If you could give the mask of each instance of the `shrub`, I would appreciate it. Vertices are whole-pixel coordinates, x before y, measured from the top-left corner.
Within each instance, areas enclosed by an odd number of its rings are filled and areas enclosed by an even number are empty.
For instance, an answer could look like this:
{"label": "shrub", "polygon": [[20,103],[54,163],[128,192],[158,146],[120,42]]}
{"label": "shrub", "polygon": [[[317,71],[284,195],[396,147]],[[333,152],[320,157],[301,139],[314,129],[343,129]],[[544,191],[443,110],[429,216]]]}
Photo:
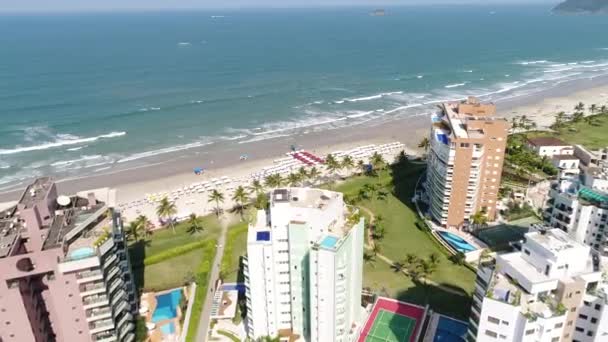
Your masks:
{"label": "shrub", "polygon": [[240,339],[236,336],[233,334],[229,332],[224,330],[219,330],[218,328],[217,333],[226,337],[231,340],[236,342],[240,342]]}
{"label": "shrub", "polygon": [[211,243],[204,246],[204,254],[208,256],[201,264],[197,270],[195,276],[197,285],[193,301],[194,300],[188,328],[186,341],[195,341],[199,325],[200,318],[207,293],[208,288],[209,276],[216,249],[214,241],[207,241]]}

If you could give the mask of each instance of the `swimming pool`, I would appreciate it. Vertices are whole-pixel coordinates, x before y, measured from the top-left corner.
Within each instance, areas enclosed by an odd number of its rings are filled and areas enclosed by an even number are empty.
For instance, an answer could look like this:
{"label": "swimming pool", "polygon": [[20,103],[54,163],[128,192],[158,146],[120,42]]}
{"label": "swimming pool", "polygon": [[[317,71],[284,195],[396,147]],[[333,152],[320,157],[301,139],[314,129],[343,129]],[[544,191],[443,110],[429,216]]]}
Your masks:
{"label": "swimming pool", "polygon": [[442,316],[438,319],[437,329],[435,333],[434,342],[464,342],[466,338],[468,327],[466,323],[458,321]]}
{"label": "swimming pool", "polygon": [[160,329],[163,334],[163,335],[167,335],[174,334],[175,332],[175,324],[172,322],[170,322],[170,323],[162,325],[160,328]]}
{"label": "swimming pool", "polygon": [[332,248],[335,246],[339,239],[337,237],[331,236],[327,236],[322,240],[321,245],[323,247],[328,248]]}
{"label": "swimming pool", "polygon": [[95,250],[93,248],[89,247],[83,247],[75,250],[70,253],[70,258],[73,260],[77,260],[82,259],[93,256],[95,254]]}
{"label": "swimming pool", "polygon": [[171,319],[177,317],[177,308],[179,305],[182,295],[182,289],[178,289],[158,296],[156,296],[157,304],[156,308],[152,316],[152,322],[156,323],[167,319]]}
{"label": "swimming pool", "polygon": [[444,241],[450,245],[451,247],[460,252],[465,253],[473,251],[477,249],[477,248],[473,246],[466,241],[460,237],[456,235],[446,231],[439,231],[438,233]]}

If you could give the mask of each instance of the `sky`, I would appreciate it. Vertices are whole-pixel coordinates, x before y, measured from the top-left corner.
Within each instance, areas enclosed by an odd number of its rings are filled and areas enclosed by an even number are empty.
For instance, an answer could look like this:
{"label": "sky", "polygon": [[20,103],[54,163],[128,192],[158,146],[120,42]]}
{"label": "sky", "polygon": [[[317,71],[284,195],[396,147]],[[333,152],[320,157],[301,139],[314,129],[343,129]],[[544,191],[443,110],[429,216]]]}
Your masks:
{"label": "sky", "polygon": [[275,7],[287,8],[292,7],[349,6],[358,6],[365,5],[373,7],[438,3],[447,4],[464,4],[477,3],[481,4],[500,3],[535,3],[556,4],[561,0],[0,0],[0,12],[42,12],[89,11],[151,10],[162,10],[197,9]]}

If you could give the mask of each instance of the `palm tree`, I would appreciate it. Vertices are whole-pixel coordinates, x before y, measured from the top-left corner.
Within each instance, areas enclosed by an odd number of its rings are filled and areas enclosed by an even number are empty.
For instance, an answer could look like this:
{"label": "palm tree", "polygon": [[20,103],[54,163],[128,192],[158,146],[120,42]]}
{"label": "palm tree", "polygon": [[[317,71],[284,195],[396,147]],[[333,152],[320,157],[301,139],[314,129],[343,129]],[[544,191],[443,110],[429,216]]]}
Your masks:
{"label": "palm tree", "polygon": [[393,263],[391,266],[395,273],[402,273],[404,270],[406,265],[402,262],[396,261],[397,262],[393,262]]}
{"label": "palm tree", "polygon": [[388,197],[388,192],[384,191],[385,190],[381,190],[377,192],[377,200],[384,201],[386,201]]}
{"label": "palm tree", "polygon": [[193,213],[189,215],[189,218],[187,222],[188,226],[187,232],[192,235],[202,232],[204,229],[202,223],[202,219],[198,216]]}
{"label": "palm tree", "polygon": [[254,200],[254,206],[258,209],[264,209],[268,207],[268,202],[269,202],[267,194],[262,192],[262,193],[257,194],[257,195]]}
{"label": "palm tree", "polygon": [[434,252],[429,255],[429,259],[428,259],[432,264],[437,265],[439,264],[441,260],[438,254]]}
{"label": "palm tree", "polygon": [[130,223],[126,230],[126,234],[127,238],[133,241],[138,241],[142,235],[141,228],[138,221],[136,220],[135,220],[131,222]]}
{"label": "palm tree", "polygon": [[144,239],[149,237],[153,234],[151,229],[152,225],[152,224],[148,218],[144,215],[139,215],[136,219],[138,222],[141,228],[140,228],[143,233]]}
{"label": "palm tree", "polygon": [[378,190],[378,189],[377,185],[368,183],[366,183],[362,188],[368,195],[368,197],[373,198],[376,193]]}
{"label": "palm tree", "polygon": [[366,173],[367,169],[367,165],[362,161],[364,160],[359,160],[357,163],[357,168],[358,168],[360,173],[362,174]]}
{"label": "palm tree", "polygon": [[583,112],[575,112],[572,116],[572,121],[575,122],[580,122],[584,117],[584,116]]}
{"label": "palm tree", "polygon": [[511,127],[513,132],[516,132],[517,128],[519,128],[519,123],[518,116],[516,116],[511,119]]}
{"label": "palm tree", "polygon": [[554,123],[551,127],[551,128],[556,129],[558,129],[562,127],[564,123],[566,116],[565,112],[561,111],[556,114]]}
{"label": "palm tree", "polygon": [[262,183],[257,179],[256,179],[254,180],[253,180],[249,188],[253,193],[258,194],[264,191],[264,187]]}
{"label": "palm tree", "polygon": [[301,181],[301,177],[299,173],[290,173],[287,177],[286,181],[291,187],[295,187],[299,185]]}
{"label": "palm tree", "polygon": [[596,112],[598,108],[596,104],[593,104],[589,106],[589,111],[592,113],[590,114],[595,114],[595,112]]}
{"label": "palm tree", "polygon": [[216,214],[219,218],[219,216],[221,212],[219,205],[219,203],[224,201],[224,195],[216,189],[213,189],[211,193],[208,196],[208,202],[215,202],[216,208]]}
{"label": "palm tree", "polygon": [[363,259],[365,263],[369,264],[370,266],[375,267],[375,263],[376,259],[375,260],[375,255],[370,253],[364,253],[363,255]]}
{"label": "palm tree", "polygon": [[283,179],[281,175],[277,173],[269,175],[265,178],[265,185],[268,187],[272,188],[276,188],[280,187],[283,183]]}
{"label": "palm tree", "polygon": [[382,252],[382,248],[380,244],[381,243],[375,242],[374,243],[372,247],[372,251],[374,255],[380,254]]}
{"label": "palm tree", "polygon": [[345,169],[348,174],[351,168],[352,169],[354,166],[354,161],[351,156],[347,155],[345,156],[344,156],[341,163],[341,167]]}
{"label": "palm tree", "polygon": [[249,194],[246,189],[242,186],[238,186],[235,190],[234,195],[233,193],[232,199],[236,204],[236,205],[235,209],[239,212],[241,220],[242,222],[244,210],[246,207],[246,202],[247,202],[249,198]]}
{"label": "palm tree", "polygon": [[608,107],[606,105],[602,105],[600,108],[600,112],[603,114],[608,114]]}
{"label": "palm tree", "polygon": [[427,153],[429,148],[430,148],[430,141],[428,137],[424,137],[419,143],[418,146],[419,148],[423,148],[425,152],[426,153]]}
{"label": "palm tree", "polygon": [[486,214],[482,211],[479,211],[470,217],[470,219],[472,224],[477,227],[484,225],[487,223],[487,218]]}
{"label": "palm tree", "polygon": [[371,158],[371,163],[373,166],[374,170],[383,168],[385,164],[385,161],[381,154],[377,153],[379,152],[374,152],[374,153]]}
{"label": "palm tree", "polygon": [[156,213],[159,218],[163,218],[168,219],[171,226],[174,234],[175,234],[175,229],[173,217],[177,212],[177,208],[175,203],[169,201],[167,197],[164,197],[159,203],[156,209]]}
{"label": "palm tree", "polygon": [[309,170],[308,174],[308,178],[314,183],[316,183],[318,179],[321,175],[320,171],[315,167],[313,167]]}
{"label": "palm tree", "polygon": [[381,225],[376,223],[375,222],[374,227],[372,234],[374,239],[379,241],[383,240],[383,239],[385,235],[385,228]]}
{"label": "palm tree", "polygon": [[328,154],[325,160],[325,166],[327,171],[332,175],[338,171],[341,167],[340,163],[336,160],[334,156],[330,154]]}
{"label": "palm tree", "polygon": [[309,174],[305,168],[306,167],[300,167],[298,170],[298,175],[299,175],[301,180],[304,181],[308,179],[309,179]]}
{"label": "palm tree", "polygon": [[574,108],[576,112],[583,112],[585,108],[585,105],[581,102],[579,102]]}

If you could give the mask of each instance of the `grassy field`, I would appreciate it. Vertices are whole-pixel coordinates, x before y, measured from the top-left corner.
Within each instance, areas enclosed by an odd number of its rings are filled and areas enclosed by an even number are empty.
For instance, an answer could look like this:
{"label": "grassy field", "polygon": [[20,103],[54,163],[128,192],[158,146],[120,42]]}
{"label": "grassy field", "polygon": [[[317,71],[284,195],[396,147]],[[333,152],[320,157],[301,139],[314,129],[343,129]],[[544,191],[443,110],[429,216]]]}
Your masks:
{"label": "grassy field", "polygon": [[211,238],[216,239],[218,238],[221,229],[218,220],[215,215],[208,215],[201,218],[203,230],[201,233],[190,234],[188,231],[189,226],[186,222],[178,223],[175,227],[176,232],[175,235],[170,227],[161,230],[155,231],[150,240],[145,250],[146,258],[157,253],[192,242],[196,240],[207,239]]}
{"label": "grassy field", "polygon": [[213,256],[206,256],[201,248],[176,257],[154,265],[146,266],[143,275],[143,281],[136,278],[136,281],[146,290],[162,290],[181,286],[188,282],[193,280],[195,272],[204,258],[213,258]]}
{"label": "grassy field", "polygon": [[337,186],[336,189],[350,195],[356,194],[365,184],[379,184],[391,192],[385,200],[371,199],[362,201],[358,204],[369,209],[376,215],[380,215],[384,218],[382,224],[385,228],[385,237],[380,243],[383,255],[395,261],[402,261],[408,253],[424,257],[434,252],[441,255],[441,262],[436,273],[430,278],[439,283],[444,283],[468,293],[472,293],[475,278],[475,274],[466,267],[455,265],[447,259],[439,245],[435,243],[427,233],[419,229],[415,224],[418,217],[411,199],[413,195],[415,185],[424,169],[424,165],[411,165],[406,168],[395,172],[396,176],[394,182],[390,172],[386,171],[381,172],[378,177],[357,177]]}
{"label": "grassy field", "polygon": [[374,198],[360,200],[356,205],[365,207],[372,211],[375,216],[381,215],[383,219],[382,224],[385,229],[385,237],[380,241],[381,254],[395,261],[402,261],[408,253],[424,257],[434,252],[440,255],[441,262],[436,272],[431,276],[432,280],[441,285],[463,293],[460,296],[432,286],[427,294],[424,286],[415,284],[407,276],[393,271],[390,266],[378,259],[372,264],[364,265],[364,283],[374,291],[380,291],[391,297],[422,305],[428,303],[437,311],[463,319],[469,315],[470,297],[474,288],[475,274],[468,268],[456,265],[449,261],[444,251],[425,231],[418,229],[415,223],[418,219],[415,207],[410,201],[414,194],[415,185],[425,168],[423,164],[406,163],[407,165],[398,166],[389,171],[381,171],[377,177],[358,176],[334,186],[335,190],[343,192],[350,197],[355,197],[366,184],[374,184],[382,190],[390,192],[385,200]]}
{"label": "grassy field", "polygon": [[445,291],[437,287],[431,286],[426,289],[421,285],[414,284],[409,278],[402,274],[396,272],[383,262],[378,260],[373,264],[368,264],[364,265],[364,287],[368,287],[380,295],[404,301],[421,305],[429,304],[435,311],[466,321],[470,313],[471,301],[471,297],[467,296],[459,296]]}
{"label": "grassy field", "polygon": [[576,123],[572,122],[565,123],[563,127],[557,130],[557,134],[550,132],[533,132],[526,134],[530,137],[547,136],[556,137],[573,144],[581,144],[591,149],[596,149],[608,146],[608,134],[605,133],[608,131],[608,114],[602,114],[593,116],[595,122],[592,124],[582,121]]}
{"label": "grassy field", "polygon": [[242,222],[232,227],[231,227],[227,233],[225,247],[221,265],[221,272],[224,277],[224,282],[236,282],[239,274],[240,262],[240,258],[246,254],[247,242],[247,234],[248,226],[247,222]]}

